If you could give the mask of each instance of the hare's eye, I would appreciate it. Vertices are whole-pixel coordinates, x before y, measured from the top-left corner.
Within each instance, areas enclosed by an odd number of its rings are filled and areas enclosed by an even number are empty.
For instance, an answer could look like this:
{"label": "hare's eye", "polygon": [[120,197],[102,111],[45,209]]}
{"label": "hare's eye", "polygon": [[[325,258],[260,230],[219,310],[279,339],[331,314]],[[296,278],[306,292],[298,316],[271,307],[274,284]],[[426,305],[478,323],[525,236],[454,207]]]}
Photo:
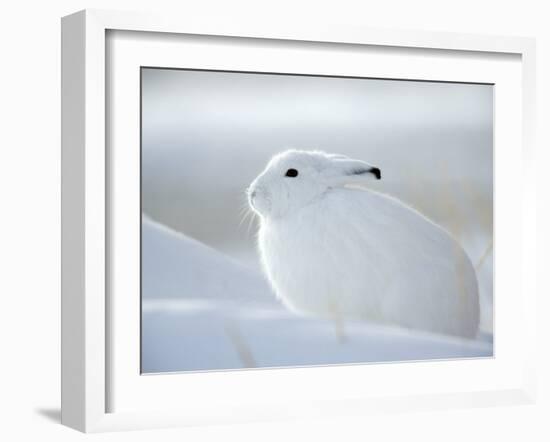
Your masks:
{"label": "hare's eye", "polygon": [[288,169],[285,174],[286,177],[294,177],[298,176],[298,171],[296,169],[290,168],[292,169]]}

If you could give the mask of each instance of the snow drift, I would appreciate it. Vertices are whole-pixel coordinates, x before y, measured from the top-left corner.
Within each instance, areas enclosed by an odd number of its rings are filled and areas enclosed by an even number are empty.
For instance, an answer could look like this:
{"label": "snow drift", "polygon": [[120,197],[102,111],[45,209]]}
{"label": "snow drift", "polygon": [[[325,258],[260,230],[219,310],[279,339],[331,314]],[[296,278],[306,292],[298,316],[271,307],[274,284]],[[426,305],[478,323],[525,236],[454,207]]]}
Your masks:
{"label": "snow drift", "polygon": [[332,321],[297,316],[289,312],[276,300],[263,276],[257,272],[196,241],[143,217],[142,224],[142,373],[315,365],[481,357],[492,356],[492,342],[464,340],[432,334],[359,322],[349,322],[337,324]]}

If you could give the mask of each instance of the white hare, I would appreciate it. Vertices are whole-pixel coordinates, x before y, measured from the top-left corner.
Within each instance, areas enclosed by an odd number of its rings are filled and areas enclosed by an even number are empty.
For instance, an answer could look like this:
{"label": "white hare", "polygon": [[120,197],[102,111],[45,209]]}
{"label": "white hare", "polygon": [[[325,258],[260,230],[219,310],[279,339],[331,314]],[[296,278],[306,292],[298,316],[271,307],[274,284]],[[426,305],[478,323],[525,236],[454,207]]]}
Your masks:
{"label": "white hare", "polygon": [[475,337],[479,324],[479,303],[477,279],[472,264],[463,249],[447,232],[418,212],[394,198],[371,190],[351,187],[369,179],[381,179],[381,170],[362,161],[316,151],[301,151],[291,150],[276,155],[248,189],[249,204],[260,217],[258,243],[263,267],[276,294],[288,308],[296,312],[336,319],[365,320],[469,338]]}

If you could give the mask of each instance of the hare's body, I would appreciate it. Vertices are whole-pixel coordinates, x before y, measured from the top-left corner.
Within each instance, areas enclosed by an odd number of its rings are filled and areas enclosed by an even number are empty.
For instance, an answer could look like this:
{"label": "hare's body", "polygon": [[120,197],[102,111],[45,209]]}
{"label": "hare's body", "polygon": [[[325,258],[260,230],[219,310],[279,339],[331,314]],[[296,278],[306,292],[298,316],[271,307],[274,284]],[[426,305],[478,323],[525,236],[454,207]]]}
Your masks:
{"label": "hare's body", "polygon": [[380,180],[381,170],[361,161],[319,152],[289,151],[274,157],[266,169],[252,184],[249,190],[250,204],[260,217],[259,248],[264,269],[278,297],[293,311],[344,321],[348,319],[369,321],[470,338],[477,334],[479,322],[479,302],[476,275],[469,259],[460,245],[444,230],[413,209],[393,198],[370,190],[347,187],[375,177]]}
{"label": "hare's body", "polygon": [[[269,278],[281,300],[292,310],[341,320],[360,319],[467,337],[476,336],[479,319],[479,305],[475,272],[468,258],[461,247],[449,234],[417,212],[394,199],[368,190],[342,188],[327,192],[295,214],[281,219],[262,222],[259,235],[261,257]],[[286,238],[293,237],[291,244]]]}

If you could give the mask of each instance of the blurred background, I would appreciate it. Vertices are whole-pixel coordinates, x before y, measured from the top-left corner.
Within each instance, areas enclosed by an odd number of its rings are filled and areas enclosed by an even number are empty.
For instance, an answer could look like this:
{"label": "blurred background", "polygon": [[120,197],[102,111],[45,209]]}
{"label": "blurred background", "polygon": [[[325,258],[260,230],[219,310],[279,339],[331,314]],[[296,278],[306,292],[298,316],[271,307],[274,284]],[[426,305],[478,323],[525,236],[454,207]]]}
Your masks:
{"label": "blurred background", "polygon": [[384,178],[370,186],[397,197],[416,208],[451,232],[463,245],[477,270],[484,307],[482,321],[485,330],[492,330],[493,146],[493,89],[491,85],[223,72],[142,68],[142,207],[145,215],[173,229],[197,240],[254,269],[259,267],[254,238],[256,229],[254,217],[246,217],[245,187],[261,172],[272,155],[287,148],[315,149],[344,154],[380,166]]}

